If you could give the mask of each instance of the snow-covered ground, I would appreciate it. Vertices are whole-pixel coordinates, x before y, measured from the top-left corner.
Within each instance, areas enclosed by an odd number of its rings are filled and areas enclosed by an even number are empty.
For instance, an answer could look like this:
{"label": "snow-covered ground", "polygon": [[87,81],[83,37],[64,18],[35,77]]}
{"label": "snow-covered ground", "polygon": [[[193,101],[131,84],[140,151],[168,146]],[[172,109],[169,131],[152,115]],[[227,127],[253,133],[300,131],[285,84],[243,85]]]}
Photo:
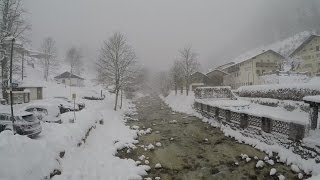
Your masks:
{"label": "snow-covered ground", "polygon": [[[250,145],[255,148],[265,152],[268,154],[272,154],[272,152],[277,153],[280,158],[280,161],[290,165],[294,164],[302,170],[307,173],[311,173],[315,177],[320,174],[320,164],[316,163],[315,159],[311,159],[305,160],[301,156],[294,153],[291,149],[287,149],[282,146],[277,144],[269,145],[254,138],[244,136],[241,132],[234,130],[227,126],[220,124],[213,119],[209,119],[202,117],[203,121],[208,123],[216,127],[220,127],[226,136],[232,137],[236,139],[240,143],[244,143]],[[184,95],[174,95],[174,92],[172,92],[166,97],[160,97],[175,111],[181,112],[194,115],[201,117],[201,115],[191,108],[194,102],[194,97],[192,93],[188,96]],[[315,135],[319,136],[317,132],[311,132],[314,134],[313,138],[305,138],[309,141],[315,141],[316,136]]]}
{"label": "snow-covered ground", "polygon": [[[90,73],[86,75],[85,87],[71,87],[56,83],[52,80],[46,81],[41,80],[42,72],[39,66],[36,63],[34,68],[30,66],[25,67],[26,76],[23,83],[39,84],[44,86],[43,93],[44,99],[61,96],[71,99],[71,94],[76,93],[77,97],[76,101],[86,103],[86,108],[76,113],[76,118],[74,124],[68,120],[73,118],[73,112],[65,113],[61,115],[63,124],[42,123],[42,132],[38,137],[31,139],[25,136],[17,135],[13,135],[11,131],[4,131],[0,133],[0,180],[14,180],[18,179],[33,180],[48,178],[54,170],[59,170],[63,174],[54,176],[53,179],[137,179],[142,179],[141,175],[146,175],[146,170],[150,167],[144,166],[137,166],[133,160],[121,159],[115,156],[117,149],[132,145],[133,143],[137,143],[137,134],[135,130],[131,130],[125,125],[124,114],[133,109],[129,101],[124,100],[124,105],[122,110],[113,112],[114,95],[104,91],[106,98],[102,101],[95,101],[85,100],[80,97],[85,96],[100,96],[101,86],[97,86],[92,83],[90,77]],[[15,110],[21,108],[24,104],[15,106]],[[102,118],[105,124],[98,124]],[[64,154],[63,158],[59,157]]]}
{"label": "snow-covered ground", "polygon": [[101,179],[141,179],[141,175],[146,175],[147,166],[136,166],[135,160],[121,159],[115,156],[117,149],[130,146],[138,141],[134,139],[137,137],[136,131],[130,129],[124,125],[123,115],[130,105],[127,101],[125,101],[123,110],[116,112],[112,110],[113,105],[109,99],[100,104],[100,105],[96,110],[102,113],[104,121],[104,125],[98,125],[95,131],[94,130],[87,140],[87,142],[82,147],[73,149],[65,158],[62,162],[62,175],[54,177],[55,180],[59,180],[66,179],[70,180],[93,179],[97,180]]}

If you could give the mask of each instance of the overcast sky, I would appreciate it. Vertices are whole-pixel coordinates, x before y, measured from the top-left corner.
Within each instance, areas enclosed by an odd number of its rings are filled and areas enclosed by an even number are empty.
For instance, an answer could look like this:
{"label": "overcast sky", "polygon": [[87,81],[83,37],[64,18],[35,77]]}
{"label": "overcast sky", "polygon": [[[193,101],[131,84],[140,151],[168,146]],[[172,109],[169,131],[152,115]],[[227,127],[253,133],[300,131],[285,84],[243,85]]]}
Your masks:
{"label": "overcast sky", "polygon": [[172,62],[178,55],[177,51],[186,45],[191,45],[198,54],[204,71],[225,62],[229,62],[234,57],[256,46],[267,44],[301,31],[319,27],[319,11],[320,3],[314,0],[210,0],[25,0],[24,5],[29,13],[28,18],[32,25],[31,38],[33,48],[39,49],[42,39],[48,36],[52,36],[56,40],[60,58],[63,58],[66,50],[73,45],[81,47],[84,51],[86,61],[95,61],[102,41],[106,39],[114,32],[119,31],[126,34],[128,41],[135,49],[141,63],[156,70],[163,70],[168,69]]}

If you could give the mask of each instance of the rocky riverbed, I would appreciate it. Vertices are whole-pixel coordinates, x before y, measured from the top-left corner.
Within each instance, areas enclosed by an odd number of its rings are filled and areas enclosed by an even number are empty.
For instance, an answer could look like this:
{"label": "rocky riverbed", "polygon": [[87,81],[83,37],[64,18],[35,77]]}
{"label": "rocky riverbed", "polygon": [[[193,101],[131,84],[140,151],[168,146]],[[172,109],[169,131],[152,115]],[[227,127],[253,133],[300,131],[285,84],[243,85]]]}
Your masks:
{"label": "rocky riverbed", "polygon": [[[138,164],[148,164],[151,168],[147,177],[152,177],[152,179],[159,177],[166,180],[177,179],[189,180],[208,179],[277,179],[281,174],[287,179],[298,179],[298,174],[293,172],[289,167],[281,163],[277,163],[277,157],[268,157],[269,161],[265,160],[266,154],[257,150],[250,146],[238,143],[232,139],[225,136],[219,129],[202,122],[199,118],[185,114],[172,111],[161,99],[156,96],[148,96],[136,100],[137,114],[129,118],[127,125],[140,130],[139,142],[134,149],[123,149],[118,152],[118,156],[122,158],[130,158],[136,160]],[[261,169],[256,167],[258,160],[262,160],[264,165]],[[270,171],[273,167],[277,170],[276,174],[271,177]]]}

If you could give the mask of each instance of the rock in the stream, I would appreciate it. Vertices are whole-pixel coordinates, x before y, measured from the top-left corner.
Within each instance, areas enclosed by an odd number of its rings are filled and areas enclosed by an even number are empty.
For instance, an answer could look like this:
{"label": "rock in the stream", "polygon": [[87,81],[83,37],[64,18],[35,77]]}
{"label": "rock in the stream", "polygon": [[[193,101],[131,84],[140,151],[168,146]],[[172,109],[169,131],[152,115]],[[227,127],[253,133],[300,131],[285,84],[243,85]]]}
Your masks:
{"label": "rock in the stream", "polygon": [[281,180],[285,180],[285,176],[283,176],[282,174],[278,176],[278,179]]}
{"label": "rock in the stream", "polygon": [[145,157],[144,155],[141,155],[138,159],[142,161],[146,158]]}
{"label": "rock in the stream", "polygon": [[274,168],[273,167],[270,171],[270,175],[272,176],[276,174],[277,170]]}
{"label": "rock in the stream", "polygon": [[136,165],[140,165],[141,163],[141,161],[136,161],[135,163]]}
{"label": "rock in the stream", "polygon": [[147,128],[145,132],[146,134],[150,134],[152,131],[152,129],[151,128]]}
{"label": "rock in the stream", "polygon": [[247,157],[246,160],[246,162],[250,162],[251,160],[251,158]]}
{"label": "rock in the stream", "polygon": [[140,129],[138,128],[140,127],[135,125],[131,127],[132,129],[136,130]]}
{"label": "rock in the stream", "polygon": [[271,159],[270,158],[267,162],[269,163],[267,164],[274,165],[274,161]]}
{"label": "rock in the stream", "polygon": [[146,147],[150,150],[154,150],[154,148],[155,148],[153,144],[150,144]]}
{"label": "rock in the stream", "polygon": [[256,156],[254,156],[254,159],[256,160],[260,159]]}
{"label": "rock in the stream", "polygon": [[155,145],[158,147],[161,147],[163,145],[159,142],[158,141]]}
{"label": "rock in the stream", "polygon": [[160,180],[162,178],[159,177],[155,177],[155,180]]}
{"label": "rock in the stream", "polygon": [[159,131],[155,131],[156,134],[159,134],[161,132]]}
{"label": "rock in the stream", "polygon": [[256,164],[256,168],[263,168],[265,164],[262,160],[259,160]]}
{"label": "rock in the stream", "polygon": [[175,138],[170,138],[170,141],[173,141],[174,139]]}
{"label": "rock in the stream", "polygon": [[152,178],[148,177],[146,178],[143,179],[145,180],[152,180]]}
{"label": "rock in the stream", "polygon": [[298,179],[303,179],[303,174],[301,173],[298,174]]}
{"label": "rock in the stream", "polygon": [[176,124],[178,122],[175,120],[171,120],[173,121],[169,121],[169,124]]}
{"label": "rock in the stream", "polygon": [[248,155],[244,154],[242,154],[239,156],[243,159],[249,158],[248,157]]}
{"label": "rock in the stream", "polygon": [[145,160],[145,164],[147,164],[148,166],[149,162],[148,160],[147,160]]}
{"label": "rock in the stream", "polygon": [[299,167],[296,165],[292,164],[291,166],[291,170],[294,172],[299,173],[300,171]]}
{"label": "rock in the stream", "polygon": [[155,165],[155,169],[161,169],[162,167],[160,163],[158,163]]}

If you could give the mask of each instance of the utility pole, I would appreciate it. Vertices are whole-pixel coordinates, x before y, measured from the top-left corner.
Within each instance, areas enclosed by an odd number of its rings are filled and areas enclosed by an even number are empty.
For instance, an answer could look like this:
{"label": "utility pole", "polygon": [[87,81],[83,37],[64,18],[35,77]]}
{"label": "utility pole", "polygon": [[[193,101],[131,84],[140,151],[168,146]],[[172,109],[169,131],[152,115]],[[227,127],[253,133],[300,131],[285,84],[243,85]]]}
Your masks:
{"label": "utility pole", "polygon": [[11,47],[11,51],[10,66],[10,98],[11,114],[11,118],[13,126],[13,132],[15,132],[14,127],[14,123],[15,119],[14,121],[13,105],[13,100],[12,85],[13,83],[12,78],[12,74],[13,58],[13,48],[15,40],[15,38],[12,38]]}
{"label": "utility pole", "polygon": [[21,77],[23,82],[24,74],[24,49],[22,52],[22,76]]}

